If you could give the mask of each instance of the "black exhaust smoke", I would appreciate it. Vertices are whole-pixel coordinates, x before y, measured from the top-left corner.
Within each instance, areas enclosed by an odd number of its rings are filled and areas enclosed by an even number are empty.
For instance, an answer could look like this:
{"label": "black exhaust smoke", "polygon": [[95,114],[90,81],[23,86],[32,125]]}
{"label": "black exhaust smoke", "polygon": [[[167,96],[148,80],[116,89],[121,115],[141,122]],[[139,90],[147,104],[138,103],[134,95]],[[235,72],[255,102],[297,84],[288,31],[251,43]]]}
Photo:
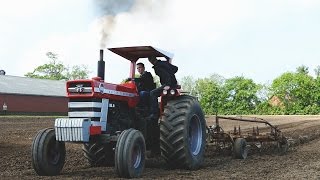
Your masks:
{"label": "black exhaust smoke", "polygon": [[103,59],[103,49],[100,49],[100,60],[98,61],[98,65],[97,76],[101,78],[103,80],[104,80],[105,72],[105,63]]}

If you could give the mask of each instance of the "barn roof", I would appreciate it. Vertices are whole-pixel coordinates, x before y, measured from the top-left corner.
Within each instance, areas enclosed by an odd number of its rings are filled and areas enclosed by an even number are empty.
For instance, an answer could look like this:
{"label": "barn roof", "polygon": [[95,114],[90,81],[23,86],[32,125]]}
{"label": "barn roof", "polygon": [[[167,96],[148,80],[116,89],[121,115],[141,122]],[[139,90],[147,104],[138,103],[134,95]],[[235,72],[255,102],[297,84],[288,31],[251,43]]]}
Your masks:
{"label": "barn roof", "polygon": [[56,96],[65,97],[66,95],[66,81],[51,80],[43,79],[38,79],[23,77],[14,76],[6,75],[0,75],[0,94],[13,94],[28,95],[49,96]]}

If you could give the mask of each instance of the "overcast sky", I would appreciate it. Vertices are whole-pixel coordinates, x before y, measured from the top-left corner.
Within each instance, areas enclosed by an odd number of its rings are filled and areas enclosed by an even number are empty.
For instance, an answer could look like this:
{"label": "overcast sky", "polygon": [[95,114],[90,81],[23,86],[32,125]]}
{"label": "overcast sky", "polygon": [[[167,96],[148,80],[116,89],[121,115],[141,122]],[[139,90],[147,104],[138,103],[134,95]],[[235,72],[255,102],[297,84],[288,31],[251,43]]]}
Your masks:
{"label": "overcast sky", "polygon": [[[119,0],[115,2],[126,2],[121,10],[112,12],[113,24],[107,29],[108,37],[105,41],[106,47],[149,45],[174,53],[173,63],[179,67],[177,75],[178,79],[184,76],[190,75],[196,78],[208,77],[215,73],[227,78],[242,76],[253,79],[256,83],[269,83],[284,72],[293,71],[300,65],[308,66],[311,74],[320,63],[320,0],[270,0],[266,1],[248,0],[154,0]],[[67,65],[87,65],[92,72],[89,76],[96,76],[96,66],[99,54],[101,36],[100,31],[102,15],[111,14],[102,12],[97,6],[101,0],[30,0],[26,1],[16,0],[0,0],[0,69],[4,69],[8,75],[21,76],[41,65],[48,62],[45,53],[49,51],[57,53],[60,61]],[[106,66],[106,80],[113,83],[118,83],[129,75],[129,63],[125,60],[114,55],[110,52],[106,52],[105,56]],[[146,69],[153,72],[148,64]],[[112,6],[111,8],[118,8],[121,6]]]}

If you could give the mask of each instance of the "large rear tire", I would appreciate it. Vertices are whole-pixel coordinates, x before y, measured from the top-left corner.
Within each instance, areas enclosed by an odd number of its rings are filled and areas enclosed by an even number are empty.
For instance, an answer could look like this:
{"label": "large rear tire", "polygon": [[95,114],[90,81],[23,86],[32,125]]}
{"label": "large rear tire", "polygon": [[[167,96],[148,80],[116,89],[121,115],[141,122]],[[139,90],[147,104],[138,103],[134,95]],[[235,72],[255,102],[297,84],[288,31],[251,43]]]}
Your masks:
{"label": "large rear tire", "polygon": [[198,102],[195,98],[191,96],[184,95],[178,97],[175,99],[168,102],[164,109],[164,114],[161,122],[160,123],[160,141],[161,155],[170,166],[172,168],[183,168],[192,170],[197,169],[203,164],[204,159],[204,155],[206,144],[206,124],[203,112]]}
{"label": "large rear tire", "polygon": [[32,165],[34,169],[38,175],[47,176],[54,176],[59,174],[63,167],[65,162],[65,158],[66,152],[65,147],[65,143],[63,142],[56,141],[54,129],[50,128],[48,128],[39,131],[33,140],[31,152],[32,160]]}
{"label": "large rear tire", "polygon": [[116,171],[119,176],[119,177],[128,178],[135,178],[140,177],[144,169],[145,161],[145,155],[146,149],[144,137],[140,131],[133,129],[127,129],[122,132],[119,137],[116,145],[115,152],[115,167]]}
{"label": "large rear tire", "polygon": [[113,166],[114,164],[114,152],[113,148],[114,148],[113,144],[109,143],[110,144],[105,144],[97,140],[87,143],[85,143],[82,148],[85,157],[88,161],[91,167],[109,166]]}

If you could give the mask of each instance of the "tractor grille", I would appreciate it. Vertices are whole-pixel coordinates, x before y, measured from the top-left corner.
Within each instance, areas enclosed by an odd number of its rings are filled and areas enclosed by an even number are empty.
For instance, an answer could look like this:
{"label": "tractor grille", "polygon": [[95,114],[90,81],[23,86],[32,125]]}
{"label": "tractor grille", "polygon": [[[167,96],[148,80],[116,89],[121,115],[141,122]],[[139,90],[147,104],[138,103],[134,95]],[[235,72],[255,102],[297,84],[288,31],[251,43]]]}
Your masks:
{"label": "tractor grille", "polygon": [[82,99],[70,99],[68,105],[69,110],[68,115],[71,118],[90,118],[92,122],[93,121],[100,121],[101,114],[102,100],[97,98],[84,98]]}

